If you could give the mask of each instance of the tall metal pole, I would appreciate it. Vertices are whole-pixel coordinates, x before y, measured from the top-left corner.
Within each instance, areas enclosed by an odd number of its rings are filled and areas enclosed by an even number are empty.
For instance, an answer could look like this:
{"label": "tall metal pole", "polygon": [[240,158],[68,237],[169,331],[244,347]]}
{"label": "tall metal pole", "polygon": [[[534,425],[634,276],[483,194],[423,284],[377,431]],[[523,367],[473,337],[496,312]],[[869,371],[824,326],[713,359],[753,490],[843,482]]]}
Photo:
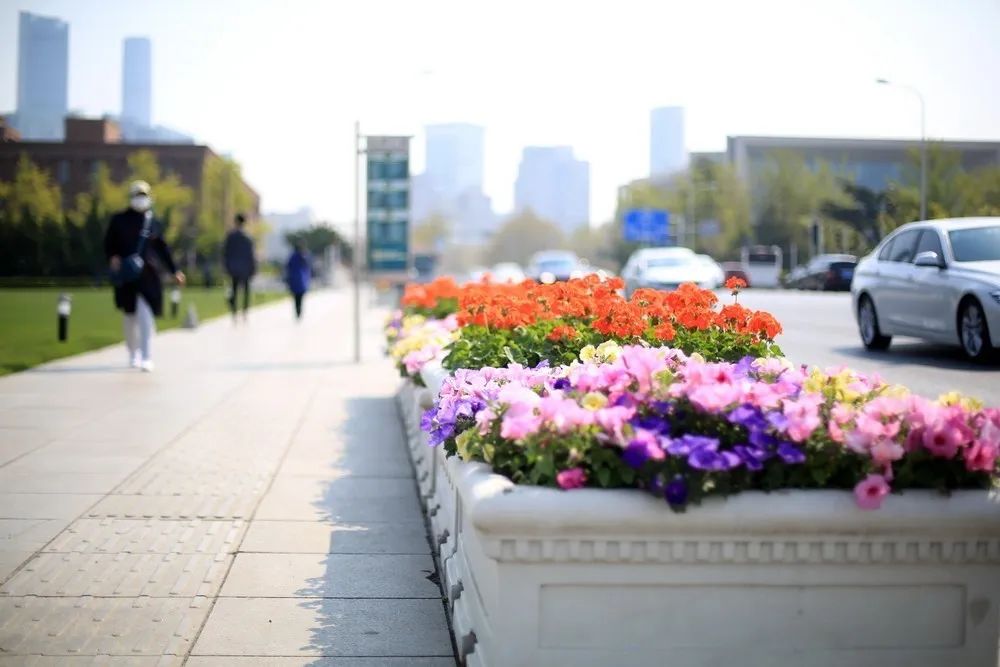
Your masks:
{"label": "tall metal pole", "polygon": [[355,160],[354,203],[355,208],[354,221],[354,247],[352,255],[354,335],[354,363],[360,363],[361,357],[361,338],[360,289],[362,253],[360,227],[360,159],[362,154],[361,143],[360,121],[355,121]]}

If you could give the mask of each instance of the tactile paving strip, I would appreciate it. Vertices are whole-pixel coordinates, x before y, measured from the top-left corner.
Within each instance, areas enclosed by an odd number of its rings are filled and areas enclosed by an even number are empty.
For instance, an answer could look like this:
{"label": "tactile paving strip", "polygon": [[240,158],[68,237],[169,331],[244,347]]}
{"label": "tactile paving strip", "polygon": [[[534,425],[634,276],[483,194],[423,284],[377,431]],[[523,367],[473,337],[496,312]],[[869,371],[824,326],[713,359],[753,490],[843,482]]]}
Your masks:
{"label": "tactile paving strip", "polygon": [[248,524],[243,519],[229,520],[179,520],[102,518],[98,519],[81,519],[73,523],[43,550],[47,552],[116,553],[153,553],[204,554],[235,553]]}
{"label": "tactile paving strip", "polygon": [[15,656],[47,655],[51,656],[100,655],[117,656],[183,656],[189,649],[209,610],[210,600],[203,598],[143,598],[131,599],[86,597],[74,598],[0,597],[0,655]]}
{"label": "tactile paving strip", "polygon": [[126,554],[42,553],[33,558],[0,588],[0,596],[29,596],[75,597],[86,596],[113,597],[180,597],[211,596],[217,593],[233,556],[229,554],[206,555],[200,554]]}
{"label": "tactile paving strip", "polygon": [[132,495],[109,495],[97,503],[88,513],[88,517],[153,518],[176,519],[208,519],[212,520],[249,518],[260,494],[248,493],[234,495],[180,495],[176,496]]}

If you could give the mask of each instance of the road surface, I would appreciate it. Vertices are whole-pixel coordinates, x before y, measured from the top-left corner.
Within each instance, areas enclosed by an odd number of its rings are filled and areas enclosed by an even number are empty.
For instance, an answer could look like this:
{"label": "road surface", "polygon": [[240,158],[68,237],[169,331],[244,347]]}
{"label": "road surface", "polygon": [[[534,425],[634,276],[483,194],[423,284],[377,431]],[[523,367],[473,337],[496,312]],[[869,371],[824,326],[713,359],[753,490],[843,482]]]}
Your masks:
{"label": "road surface", "polygon": [[[923,395],[936,396],[946,391],[957,390],[980,398],[990,406],[1000,406],[1000,363],[980,364],[967,361],[958,347],[941,346],[914,339],[895,337],[888,351],[875,353],[865,350],[860,340],[848,293],[832,293],[750,289],[740,295],[740,303],[752,308],[769,310],[782,324],[785,331],[777,340],[787,356],[796,362],[826,367],[848,365],[863,372],[877,373],[890,382],[902,384]],[[731,297],[722,291],[720,298],[726,303]]]}

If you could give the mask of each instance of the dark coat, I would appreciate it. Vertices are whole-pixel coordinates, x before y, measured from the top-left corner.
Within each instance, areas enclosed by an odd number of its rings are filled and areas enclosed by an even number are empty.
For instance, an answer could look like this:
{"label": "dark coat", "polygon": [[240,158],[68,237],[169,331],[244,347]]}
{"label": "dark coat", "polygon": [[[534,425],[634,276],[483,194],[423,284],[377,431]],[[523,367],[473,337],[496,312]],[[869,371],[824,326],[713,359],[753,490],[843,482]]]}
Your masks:
{"label": "dark coat", "polygon": [[256,272],[256,261],[254,253],[254,245],[252,239],[240,229],[235,229],[229,232],[225,240],[223,252],[224,264],[227,273],[235,279],[250,279]]}
{"label": "dark coat", "polygon": [[[163,302],[161,281],[159,275],[164,269],[175,274],[177,270],[168,246],[164,240],[162,224],[154,219],[150,228],[150,235],[143,251],[144,267],[138,280],[115,288],[114,293],[116,307],[128,314],[133,314],[136,309],[137,296],[141,294],[156,316],[161,315]],[[123,259],[137,251],[144,218],[144,214],[130,208],[112,216],[105,237],[104,245],[106,259],[117,256]]]}
{"label": "dark coat", "polygon": [[303,294],[308,290],[311,277],[311,269],[309,255],[296,250],[292,254],[289,259],[286,266],[286,282],[290,291],[294,294]]}

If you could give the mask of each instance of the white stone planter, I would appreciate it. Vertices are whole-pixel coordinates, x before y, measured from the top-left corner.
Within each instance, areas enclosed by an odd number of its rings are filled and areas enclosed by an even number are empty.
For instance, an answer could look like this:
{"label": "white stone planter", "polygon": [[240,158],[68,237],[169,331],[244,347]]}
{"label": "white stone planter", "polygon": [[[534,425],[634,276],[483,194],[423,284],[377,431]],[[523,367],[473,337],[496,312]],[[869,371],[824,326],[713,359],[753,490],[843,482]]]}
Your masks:
{"label": "white stone planter", "polygon": [[639,491],[579,490],[571,492],[515,485],[482,465],[450,461],[448,478],[455,484],[454,531],[441,555],[458,648],[469,664],[502,667],[543,665],[606,666],[610,665],[733,666],[997,667],[1000,590],[1000,505],[985,492],[959,492],[948,498],[917,490],[889,498],[878,512],[859,511],[849,491],[748,492],[725,500],[715,499],[675,515],[662,502]]}

